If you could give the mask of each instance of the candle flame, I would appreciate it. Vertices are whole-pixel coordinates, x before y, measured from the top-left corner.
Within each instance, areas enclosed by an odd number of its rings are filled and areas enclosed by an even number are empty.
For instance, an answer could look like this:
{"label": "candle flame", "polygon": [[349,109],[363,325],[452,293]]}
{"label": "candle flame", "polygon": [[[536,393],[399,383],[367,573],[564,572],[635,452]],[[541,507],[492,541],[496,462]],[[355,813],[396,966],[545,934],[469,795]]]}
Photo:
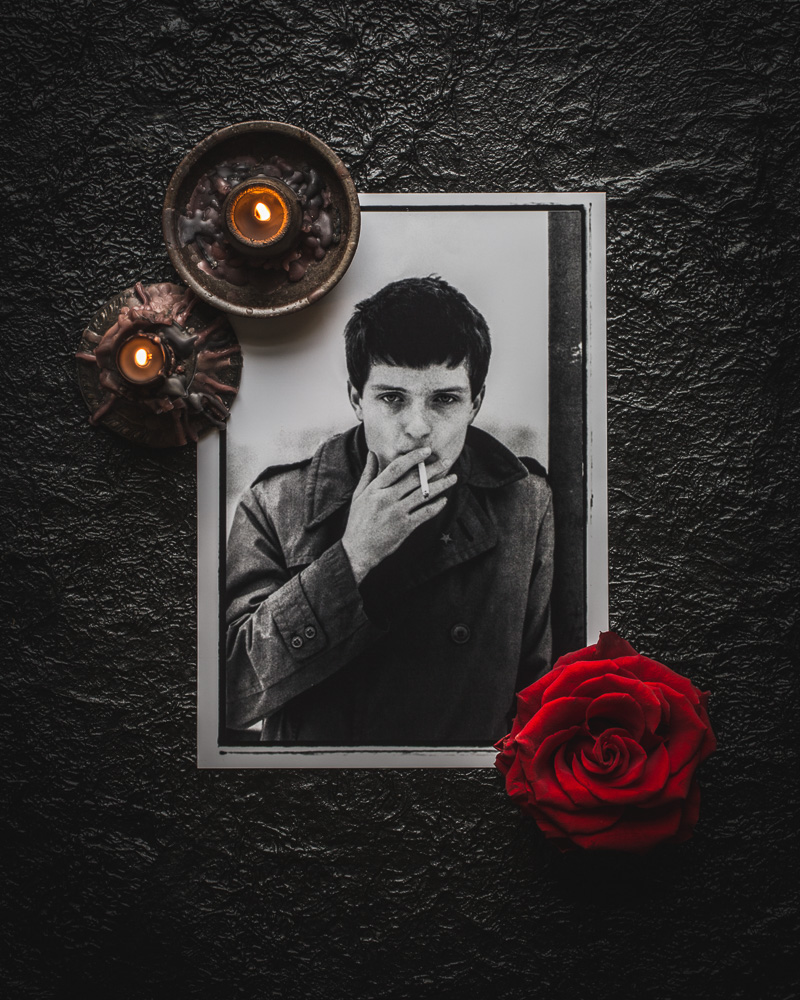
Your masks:
{"label": "candle flame", "polygon": [[254,208],[254,213],[257,219],[262,222],[266,222],[270,219],[271,213],[267,205],[262,202],[258,202]]}
{"label": "candle flame", "polygon": [[134,362],[138,367],[143,368],[149,364],[152,356],[145,348],[138,348],[134,354]]}

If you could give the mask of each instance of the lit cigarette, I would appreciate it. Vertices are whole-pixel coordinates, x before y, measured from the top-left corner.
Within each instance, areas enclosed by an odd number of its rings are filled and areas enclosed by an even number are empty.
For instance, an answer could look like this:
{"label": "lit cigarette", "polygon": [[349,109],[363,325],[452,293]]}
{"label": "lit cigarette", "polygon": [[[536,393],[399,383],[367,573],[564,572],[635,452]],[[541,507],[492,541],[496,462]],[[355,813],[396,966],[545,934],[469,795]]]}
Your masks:
{"label": "lit cigarette", "polygon": [[427,499],[430,494],[426,468],[424,462],[418,463],[418,472],[423,499]]}

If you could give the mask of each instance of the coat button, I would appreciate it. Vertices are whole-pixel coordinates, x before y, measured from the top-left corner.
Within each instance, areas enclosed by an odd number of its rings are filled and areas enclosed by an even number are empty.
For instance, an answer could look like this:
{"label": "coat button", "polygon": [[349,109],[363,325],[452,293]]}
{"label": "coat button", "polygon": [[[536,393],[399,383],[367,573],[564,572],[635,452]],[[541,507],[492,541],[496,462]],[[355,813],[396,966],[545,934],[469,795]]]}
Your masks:
{"label": "coat button", "polygon": [[302,647],[304,643],[302,637],[298,635],[294,635],[291,640],[291,644],[293,648],[298,649]]}
{"label": "coat button", "polygon": [[304,634],[306,639],[311,640],[315,637],[317,633],[315,627],[311,626],[307,626],[304,630]]}
{"label": "coat button", "polygon": [[453,626],[450,631],[450,634],[452,641],[458,644],[463,644],[469,641],[471,633],[469,628],[467,625],[459,623]]}

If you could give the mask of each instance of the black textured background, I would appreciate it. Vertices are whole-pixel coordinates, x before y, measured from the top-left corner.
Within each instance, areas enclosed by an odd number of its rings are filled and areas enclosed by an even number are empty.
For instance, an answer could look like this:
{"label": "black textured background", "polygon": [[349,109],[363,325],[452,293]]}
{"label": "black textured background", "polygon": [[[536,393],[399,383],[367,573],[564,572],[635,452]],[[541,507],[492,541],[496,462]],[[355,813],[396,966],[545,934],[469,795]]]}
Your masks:
{"label": "black textured background", "polygon": [[[3,638],[4,836],[10,863],[4,886],[6,995],[229,998],[644,997],[789,998],[794,975],[782,965],[794,936],[796,787],[798,330],[793,297],[798,275],[798,5],[779,0],[463,2],[355,2],[42,0],[35,5],[3,3],[3,295]],[[712,690],[711,713],[722,747],[702,768],[702,819],[692,842],[641,858],[559,855],[510,804],[496,772],[201,772],[195,769],[195,454],[146,452],[87,425],[72,356],[95,308],[135,280],[172,279],[159,227],[167,180],[185,152],[216,127],[251,118],[274,118],[307,127],[343,156],[360,191],[606,190],[608,197],[611,624],[637,646]]]}

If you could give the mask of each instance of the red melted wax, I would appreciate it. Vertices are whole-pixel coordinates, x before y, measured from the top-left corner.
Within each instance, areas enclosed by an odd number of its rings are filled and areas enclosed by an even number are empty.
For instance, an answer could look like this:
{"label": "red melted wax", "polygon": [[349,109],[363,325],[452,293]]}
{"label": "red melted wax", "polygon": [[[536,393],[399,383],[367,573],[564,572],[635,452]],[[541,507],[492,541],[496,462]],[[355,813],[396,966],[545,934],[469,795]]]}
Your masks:
{"label": "red melted wax", "polygon": [[[255,272],[272,272],[277,284],[302,280],[311,263],[323,260],[331,243],[339,242],[333,223],[330,192],[317,171],[304,165],[295,167],[277,155],[262,163],[253,157],[245,156],[217,165],[200,178],[189,200],[185,214],[177,219],[178,238],[184,246],[194,241],[201,255],[198,266],[203,271],[240,286],[249,284]],[[267,259],[249,258],[238,252],[228,240],[224,228],[222,207],[229,191],[243,181],[259,175],[281,179],[296,193],[303,213],[301,230],[293,247],[280,257]]]}

